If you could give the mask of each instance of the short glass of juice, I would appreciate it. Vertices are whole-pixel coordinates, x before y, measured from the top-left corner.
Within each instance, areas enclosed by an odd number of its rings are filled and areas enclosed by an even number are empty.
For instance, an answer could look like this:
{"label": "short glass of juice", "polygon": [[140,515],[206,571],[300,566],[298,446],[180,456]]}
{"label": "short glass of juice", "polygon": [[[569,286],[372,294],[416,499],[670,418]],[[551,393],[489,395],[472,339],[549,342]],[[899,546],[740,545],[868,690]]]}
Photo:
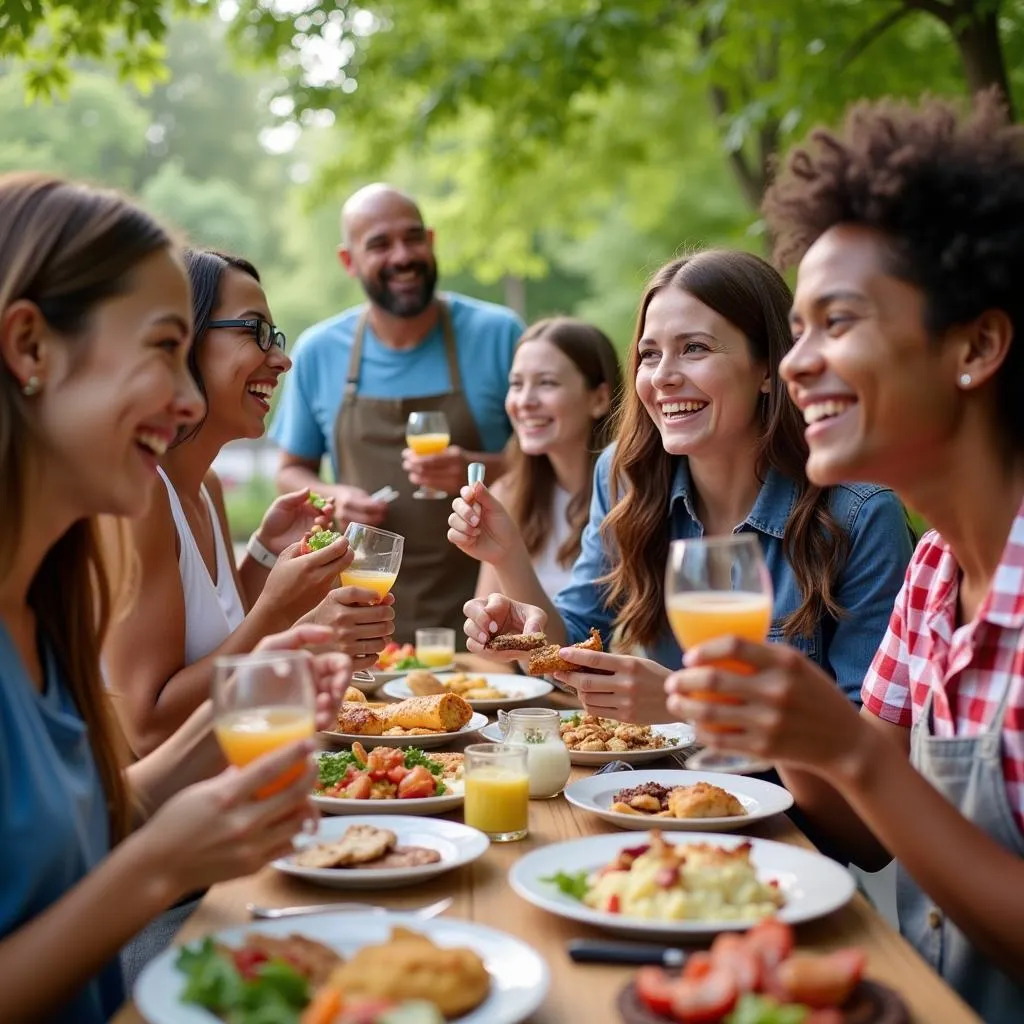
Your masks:
{"label": "short glass of juice", "polygon": [[450,628],[428,628],[415,630],[415,640],[416,658],[423,665],[429,668],[438,668],[451,665],[454,658],[456,637],[455,630]]}
{"label": "short glass of juice", "polygon": [[[294,741],[312,737],[315,730],[315,690],[308,651],[272,651],[216,658],[212,692],[215,734],[228,762],[241,768],[260,757]],[[301,776],[306,766],[304,760],[286,771],[276,780],[258,792],[258,797],[265,797],[279,791]]]}
{"label": "short glass of juice", "polygon": [[464,823],[484,833],[494,842],[519,841],[528,835],[529,795],[528,751],[525,745],[497,743],[478,743],[465,747],[464,774]]}

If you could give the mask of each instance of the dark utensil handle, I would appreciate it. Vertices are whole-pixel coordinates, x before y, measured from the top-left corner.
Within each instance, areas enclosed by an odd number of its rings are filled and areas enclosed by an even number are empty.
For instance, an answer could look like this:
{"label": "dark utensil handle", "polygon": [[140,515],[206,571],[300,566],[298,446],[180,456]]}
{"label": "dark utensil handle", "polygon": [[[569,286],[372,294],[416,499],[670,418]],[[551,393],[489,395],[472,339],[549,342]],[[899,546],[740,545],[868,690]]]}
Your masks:
{"label": "dark utensil handle", "polygon": [[601,940],[571,940],[567,945],[569,956],[575,963],[597,963],[643,965],[681,966],[685,962],[686,954],[672,948],[659,945],[632,943],[620,943]]}

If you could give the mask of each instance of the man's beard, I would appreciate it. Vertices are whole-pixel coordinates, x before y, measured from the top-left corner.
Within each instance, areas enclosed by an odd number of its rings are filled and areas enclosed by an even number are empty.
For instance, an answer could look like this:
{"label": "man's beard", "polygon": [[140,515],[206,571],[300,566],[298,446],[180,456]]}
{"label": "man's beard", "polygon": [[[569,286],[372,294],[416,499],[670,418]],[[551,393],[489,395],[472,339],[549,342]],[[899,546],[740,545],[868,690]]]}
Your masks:
{"label": "man's beard", "polygon": [[[427,309],[433,299],[437,281],[437,264],[424,261],[416,261],[397,268],[384,269],[377,278],[372,280],[360,275],[360,280],[366,294],[370,301],[387,312],[399,318],[414,318]],[[391,276],[410,270],[420,273],[421,286],[413,292],[397,293],[391,290],[388,283]]]}

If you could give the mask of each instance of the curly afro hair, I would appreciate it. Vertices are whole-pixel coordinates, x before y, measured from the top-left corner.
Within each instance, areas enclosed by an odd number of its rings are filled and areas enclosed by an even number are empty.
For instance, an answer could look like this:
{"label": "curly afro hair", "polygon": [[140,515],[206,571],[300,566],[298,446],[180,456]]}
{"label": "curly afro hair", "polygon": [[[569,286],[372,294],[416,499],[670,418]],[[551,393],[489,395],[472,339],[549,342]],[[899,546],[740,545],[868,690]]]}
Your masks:
{"label": "curly afro hair", "polygon": [[[796,264],[819,236],[839,223],[862,225],[882,233],[892,257],[890,272],[924,292],[927,330],[936,338],[952,326],[969,323],[988,310],[1005,311],[1016,332],[1024,333],[1024,128],[1010,124],[999,92],[992,89],[976,96],[972,111],[962,113],[954,103],[930,97],[917,104],[888,100],[851,106],[839,133],[820,128],[811,132],[807,142],[791,151],[781,173],[767,191],[762,209],[775,242],[775,260],[783,266]],[[998,417],[1015,444],[1024,444],[1024,343],[1015,340],[997,377]]]}

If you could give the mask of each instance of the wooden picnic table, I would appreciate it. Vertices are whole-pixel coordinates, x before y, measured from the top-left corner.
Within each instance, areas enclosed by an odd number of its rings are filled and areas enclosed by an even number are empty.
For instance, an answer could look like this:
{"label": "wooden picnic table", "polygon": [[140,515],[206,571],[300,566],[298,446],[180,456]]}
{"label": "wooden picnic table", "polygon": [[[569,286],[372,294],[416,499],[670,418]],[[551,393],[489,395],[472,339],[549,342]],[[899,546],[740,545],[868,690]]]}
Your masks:
{"label": "wooden picnic table", "polygon": [[[551,970],[551,989],[541,1009],[530,1018],[530,1024],[573,1024],[585,1021],[612,1022],[618,1019],[614,1006],[618,993],[636,972],[634,967],[573,964],[566,952],[566,941],[575,938],[617,938],[579,923],[558,918],[522,900],[506,883],[508,871],[518,858],[546,844],[620,831],[560,798],[531,801],[528,838],[520,842],[492,845],[478,861],[431,881],[402,889],[368,893],[320,888],[267,868],[254,875],[214,886],[180,932],[177,941],[188,942],[215,931],[251,922],[245,906],[250,902],[271,906],[358,901],[400,910],[413,909],[448,896],[455,900],[445,916],[474,921],[512,934],[532,945],[546,960]],[[980,1019],[934,972],[859,892],[847,906],[825,917],[796,927],[798,947],[824,951],[854,945],[867,952],[867,975],[898,991],[907,1005],[914,1024],[979,1024]],[[814,848],[785,815],[752,824],[743,834]],[[119,1013],[112,1024],[143,1024],[143,1019],[130,1002]],[[471,671],[501,671],[500,666],[464,655],[458,661]],[[568,706],[566,697],[556,693],[544,704]],[[591,770],[574,767],[573,780],[587,776]],[[644,767],[679,767],[675,762]],[[461,821],[459,812],[445,816]]]}

